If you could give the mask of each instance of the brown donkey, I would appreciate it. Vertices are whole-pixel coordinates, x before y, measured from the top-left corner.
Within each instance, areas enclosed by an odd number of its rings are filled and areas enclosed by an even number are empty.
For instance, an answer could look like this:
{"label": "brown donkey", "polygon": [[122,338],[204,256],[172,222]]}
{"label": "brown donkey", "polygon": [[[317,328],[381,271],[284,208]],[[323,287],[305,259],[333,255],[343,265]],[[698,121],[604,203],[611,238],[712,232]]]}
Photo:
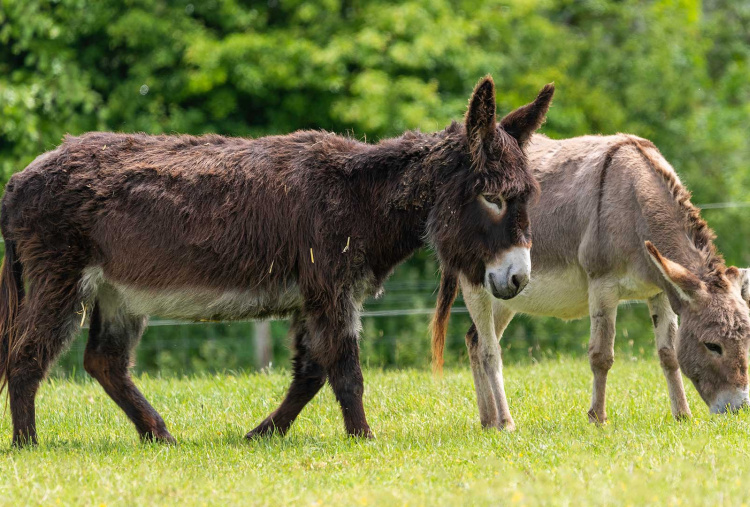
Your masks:
{"label": "brown donkey", "polygon": [[[459,274],[462,291],[474,323],[466,337],[478,400],[481,421],[484,426],[512,429],[514,425],[505,396],[498,339],[516,312],[570,319],[591,316],[589,357],[594,379],[591,407],[587,414],[591,422],[605,422],[605,381],[614,359],[615,318],[619,301],[646,300],[652,316],[659,358],[667,382],[673,417],[690,417],[679,368],[689,377],[713,414],[748,404],[748,349],[750,338],[747,271],[726,266],[713,245],[713,235],[672,168],[650,141],[632,136],[590,136],[557,141],[536,134],[527,148],[530,165],[542,188],[541,198],[528,210],[534,229],[532,267],[534,274],[525,291],[511,301],[497,301],[482,293],[472,281]],[[433,334],[433,351],[437,366],[442,361],[444,334]],[[436,318],[444,329],[450,303],[445,295]],[[455,278],[443,280],[442,285],[455,285]]]}
{"label": "brown donkey", "polygon": [[141,394],[129,375],[133,349],[144,330],[148,315],[190,319],[239,319],[291,315],[291,335],[294,346],[293,379],[283,403],[247,436],[285,433],[301,410],[328,380],[341,407],[348,434],[371,437],[362,403],[363,380],[358,357],[359,312],[365,297],[376,292],[397,265],[426,243],[434,247],[444,270],[457,273],[500,297],[513,297],[524,287],[530,271],[527,201],[538,189],[523,152],[524,144],[543,121],[555,89],[548,84],[534,101],[496,122],[494,83],[486,76],[473,91],[465,121],[433,134],[413,132],[372,145],[324,132],[302,132],[258,139],[95,133],[66,138],[60,147],[41,156],[9,181],[2,203],[2,233],[7,243],[2,278],[0,373],[8,389],[16,445],[37,441],[33,400],[46,371],[89,313],[91,321],[84,366],[131,419],[143,439],[173,441],[162,419]]}

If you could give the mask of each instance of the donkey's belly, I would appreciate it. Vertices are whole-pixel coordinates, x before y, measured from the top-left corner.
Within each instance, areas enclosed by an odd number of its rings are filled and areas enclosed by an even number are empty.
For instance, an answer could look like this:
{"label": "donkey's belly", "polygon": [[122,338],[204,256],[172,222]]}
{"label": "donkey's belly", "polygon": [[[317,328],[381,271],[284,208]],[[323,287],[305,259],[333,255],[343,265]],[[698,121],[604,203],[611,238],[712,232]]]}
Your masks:
{"label": "donkey's belly", "polygon": [[513,299],[502,301],[502,305],[517,313],[523,313],[532,315],[549,316],[565,319],[575,319],[588,315],[588,283],[586,275],[579,266],[570,266],[563,270],[546,271],[532,270],[531,280],[521,293]]}
{"label": "donkey's belly", "polygon": [[[94,282],[95,291],[105,297],[118,299],[111,302],[124,307],[129,314],[157,316],[167,318],[194,320],[234,320],[255,318],[280,317],[286,316],[302,306],[302,299],[298,286],[294,282],[271,291],[249,290],[221,290],[200,287],[169,289],[153,289],[131,286],[101,277]],[[95,277],[100,273],[94,272],[87,275]],[[84,280],[83,284],[92,285],[90,280]]]}
{"label": "donkey's belly", "polygon": [[131,313],[142,315],[155,315],[168,318],[199,320],[203,319],[216,320],[233,320],[254,318],[281,317],[286,316],[303,304],[297,285],[272,293],[261,293],[257,291],[215,291],[208,289],[189,289],[170,291],[149,291],[115,284],[115,288],[121,296],[125,305]]}
{"label": "donkey's belly", "polygon": [[[570,266],[563,270],[532,271],[531,280],[525,289],[517,296],[510,300],[503,301],[502,305],[517,313],[523,313],[533,315],[557,317],[563,319],[576,319],[589,315],[589,294],[588,279],[583,269],[577,266]],[[612,275],[611,289],[616,292],[615,297],[620,301],[626,301],[645,300],[659,293],[661,289],[655,285],[640,278],[635,274],[629,272],[619,276]]]}

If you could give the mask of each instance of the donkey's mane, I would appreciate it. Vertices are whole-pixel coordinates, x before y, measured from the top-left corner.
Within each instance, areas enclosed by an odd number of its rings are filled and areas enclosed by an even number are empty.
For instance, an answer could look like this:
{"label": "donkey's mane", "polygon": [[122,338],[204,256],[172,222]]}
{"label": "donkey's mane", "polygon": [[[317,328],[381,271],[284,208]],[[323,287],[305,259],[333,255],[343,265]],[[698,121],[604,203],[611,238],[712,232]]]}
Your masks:
{"label": "donkey's mane", "polygon": [[702,256],[709,275],[722,275],[726,267],[723,258],[714,245],[713,240],[717,237],[700,214],[700,209],[691,202],[691,193],[679,180],[674,171],[664,165],[660,159],[654,156],[650,150],[655,151],[661,158],[661,153],[655,145],[648,140],[636,138],[631,138],[632,145],[636,147],[653,171],[660,176],[680,210],[684,218],[688,237]]}

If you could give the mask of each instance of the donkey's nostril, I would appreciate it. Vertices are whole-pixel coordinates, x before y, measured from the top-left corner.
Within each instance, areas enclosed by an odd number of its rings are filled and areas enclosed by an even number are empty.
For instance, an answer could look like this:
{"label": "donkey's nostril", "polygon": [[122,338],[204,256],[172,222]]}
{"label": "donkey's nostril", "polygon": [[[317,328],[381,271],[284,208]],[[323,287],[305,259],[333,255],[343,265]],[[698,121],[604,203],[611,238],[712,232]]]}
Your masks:
{"label": "donkey's nostril", "polygon": [[511,276],[510,283],[510,287],[513,289],[517,289],[520,287],[520,283],[518,275],[515,275],[515,274]]}
{"label": "donkey's nostril", "polygon": [[517,293],[524,289],[527,284],[529,280],[529,276],[525,274],[514,274],[511,278],[511,286],[515,289]]}

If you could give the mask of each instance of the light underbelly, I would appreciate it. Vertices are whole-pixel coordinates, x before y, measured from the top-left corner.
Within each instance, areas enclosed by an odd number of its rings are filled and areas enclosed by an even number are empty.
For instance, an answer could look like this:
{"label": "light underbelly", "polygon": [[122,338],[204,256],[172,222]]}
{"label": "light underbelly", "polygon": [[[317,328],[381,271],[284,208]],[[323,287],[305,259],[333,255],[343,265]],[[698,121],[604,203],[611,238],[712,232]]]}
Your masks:
{"label": "light underbelly", "polygon": [[273,292],[263,293],[256,291],[217,291],[205,289],[185,289],[170,291],[156,291],[137,289],[121,285],[113,285],[131,314],[143,315],[154,315],[167,318],[198,320],[232,320],[286,316],[303,304],[297,285],[290,286]]}
{"label": "light underbelly", "polygon": [[554,270],[548,271],[532,270],[531,278],[528,284],[520,294],[512,299],[503,301],[502,305],[517,313],[522,313],[541,316],[550,316],[565,319],[574,319],[588,315],[588,281],[585,273],[579,266],[570,266],[563,270]]}
{"label": "light underbelly", "polygon": [[[588,278],[584,270],[579,266],[571,265],[562,270],[533,270],[530,282],[520,294],[511,300],[502,301],[502,305],[517,313],[555,317],[567,320],[581,318],[589,314],[589,289]],[[619,301],[643,301],[661,292],[660,287],[643,280],[631,273],[622,275],[612,275],[612,283],[608,285],[615,292],[614,296]]]}
{"label": "light underbelly", "polygon": [[186,287],[174,289],[152,289],[132,286],[105,279],[101,274],[101,270],[85,273],[81,286],[88,287],[92,292],[106,295],[109,304],[114,304],[126,308],[128,313],[135,315],[145,315],[188,320],[233,320],[287,316],[302,305],[302,297],[296,283],[292,283],[269,290],[223,290],[199,287]]}
{"label": "light underbelly", "polygon": [[618,280],[618,284],[620,301],[627,301],[646,300],[662,292],[662,289],[654,284],[645,281],[631,274],[627,274]]}

